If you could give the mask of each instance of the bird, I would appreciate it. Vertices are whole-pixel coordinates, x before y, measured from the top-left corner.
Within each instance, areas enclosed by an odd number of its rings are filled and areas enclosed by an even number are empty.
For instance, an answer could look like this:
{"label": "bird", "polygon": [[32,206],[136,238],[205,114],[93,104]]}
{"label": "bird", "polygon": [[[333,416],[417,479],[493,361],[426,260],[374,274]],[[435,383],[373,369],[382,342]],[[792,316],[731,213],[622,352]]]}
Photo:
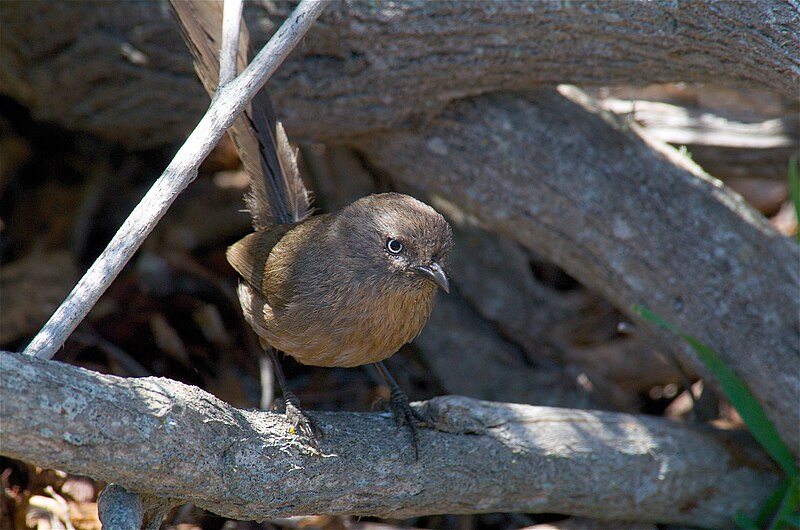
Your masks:
{"label": "bird", "polygon": [[[229,131],[251,182],[244,201],[253,221],[253,231],[227,249],[226,258],[240,277],[237,292],[245,320],[253,328],[270,360],[284,399],[285,411],[295,431],[301,433],[317,453],[322,432],[314,418],[302,409],[299,399],[288,387],[279,358],[279,351],[305,365],[328,367],[355,367],[373,363],[390,388],[390,407],[398,427],[406,424],[418,459],[417,423],[432,423],[414,408],[383,362],[420,333],[430,317],[438,288],[449,293],[450,286],[445,267],[453,244],[451,228],[445,218],[430,206],[410,196],[394,192],[375,194],[361,198],[336,212],[312,216],[311,199],[297,168],[297,151],[291,147],[283,126],[276,118],[266,89],[261,89]],[[220,3],[171,0],[171,6],[195,61],[195,69],[210,95],[214,93],[219,75],[219,47],[222,12]],[[239,62],[249,54],[249,36],[243,20],[240,27]]]}
{"label": "bird", "polygon": [[[302,364],[325,367],[353,367],[375,363],[391,389],[390,404],[397,423],[410,426],[415,450],[417,446],[415,420],[426,422],[408,403],[408,399],[382,363],[420,333],[428,320],[439,288],[449,293],[449,282],[444,268],[453,242],[448,222],[431,207],[407,195],[396,193],[382,193],[361,198],[335,213],[314,216],[297,223],[277,225],[255,231],[229,247],[225,256],[242,279],[238,287],[238,295],[245,318],[265,344],[292,357]],[[279,380],[293,424],[313,440],[318,430],[312,419],[302,412],[295,396],[287,390],[280,374]],[[276,373],[280,373],[280,365],[276,362]]]}

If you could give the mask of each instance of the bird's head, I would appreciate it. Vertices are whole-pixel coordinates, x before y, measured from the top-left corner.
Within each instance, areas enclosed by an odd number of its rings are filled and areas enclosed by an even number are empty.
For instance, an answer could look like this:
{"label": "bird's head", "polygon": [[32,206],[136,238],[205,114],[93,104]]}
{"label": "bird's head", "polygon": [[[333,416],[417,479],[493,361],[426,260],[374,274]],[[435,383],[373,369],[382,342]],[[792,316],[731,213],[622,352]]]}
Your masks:
{"label": "bird's head", "polygon": [[438,287],[449,293],[449,283],[445,270],[448,254],[453,245],[451,228],[445,219],[431,207],[407,195],[395,193],[384,193],[365,197],[354,202],[341,212],[346,222],[342,228],[348,232],[347,237],[359,242],[351,246],[363,252],[362,260],[367,270],[362,271],[369,277],[387,281],[406,289]]}

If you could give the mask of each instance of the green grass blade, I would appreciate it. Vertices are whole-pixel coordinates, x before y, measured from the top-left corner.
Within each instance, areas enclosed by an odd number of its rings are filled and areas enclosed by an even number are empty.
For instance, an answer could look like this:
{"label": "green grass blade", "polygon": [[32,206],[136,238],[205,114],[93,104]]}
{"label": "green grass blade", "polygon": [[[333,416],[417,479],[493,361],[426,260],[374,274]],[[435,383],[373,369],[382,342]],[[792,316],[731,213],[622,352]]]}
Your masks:
{"label": "green grass blade", "polygon": [[789,478],[794,479],[800,475],[791,452],[781,439],[759,403],[749,390],[743,381],[729,368],[722,361],[712,349],[697,339],[679,331],[672,325],[656,314],[639,305],[633,307],[633,311],[641,317],[666,329],[677,333],[689,343],[695,351],[702,362],[715,376],[727,398],[735,408],[749,428],[751,433],[767,452],[784,471]]}
{"label": "green grass blade", "polygon": [[[780,528],[792,527],[791,521],[792,517],[799,516],[798,509],[800,506],[800,478],[794,477],[789,483],[781,503],[774,516],[775,523],[772,527],[777,529]],[[794,527],[798,527],[796,524]]]}
{"label": "green grass blade", "polygon": [[774,491],[766,502],[762,506],[757,517],[755,522],[759,528],[766,528],[776,512],[780,507],[786,496],[790,486],[790,479],[784,479]]}

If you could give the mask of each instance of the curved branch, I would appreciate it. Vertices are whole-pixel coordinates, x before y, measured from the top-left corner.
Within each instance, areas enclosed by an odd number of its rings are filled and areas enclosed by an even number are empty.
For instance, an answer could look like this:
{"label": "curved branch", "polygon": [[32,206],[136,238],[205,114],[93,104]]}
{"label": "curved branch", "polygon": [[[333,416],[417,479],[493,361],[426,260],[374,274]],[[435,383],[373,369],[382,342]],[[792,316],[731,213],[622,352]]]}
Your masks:
{"label": "curved branch", "polygon": [[[745,379],[796,456],[800,450],[800,361],[799,331],[800,246],[777,233],[764,218],[745,204],[743,200],[669,148],[636,135],[629,125],[586,109],[552,90],[541,90],[534,93],[483,97],[456,103],[419,131],[368,136],[352,142],[372,164],[406,186],[427,189],[453,202],[482,220],[491,230],[508,235],[533,250],[547,255],[580,281],[594,288],[626,312],[635,304],[645,305],[715,349],[726,364]],[[680,339],[648,326],[645,334],[662,338],[664,347],[692,360],[695,354]],[[701,364],[694,362],[695,371],[703,372]]]}
{"label": "curved branch", "polygon": [[[794,4],[788,0],[738,1],[724,2],[500,2],[476,3],[404,2],[389,4],[356,1],[338,2],[328,10],[301,47],[276,76],[270,88],[290,137],[322,141],[425,122],[455,99],[493,92],[522,89],[543,84],[573,83],[587,85],[640,84],[681,81],[775,90],[794,100],[800,67],[800,24]],[[4,23],[0,41],[3,70],[2,91],[31,107],[39,117],[141,147],[170,143],[184,136],[203,111],[207,98],[195,78],[189,56],[172,21],[152,4],[105,4],[41,2],[1,3]],[[274,27],[262,9],[251,5],[246,11],[251,29]],[[261,45],[268,35],[254,33],[254,44]]]}
{"label": "curved branch", "polygon": [[201,390],[164,378],[122,379],[67,365],[9,353],[0,355],[0,421],[0,448],[3,455],[108,481],[135,492],[191,502],[228,518],[255,519],[314,513],[393,517],[443,513],[473,513],[499,511],[552,512],[600,517],[609,520],[635,520],[717,527],[729,526],[736,509],[753,512],[779,481],[772,466],[745,440],[733,441],[727,433],[691,428],[657,418],[485,402],[454,396],[434,399],[424,405],[440,430],[422,430],[420,460],[415,462],[407,439],[388,415],[314,412],[325,433],[323,458],[309,457],[281,413],[235,409]]}

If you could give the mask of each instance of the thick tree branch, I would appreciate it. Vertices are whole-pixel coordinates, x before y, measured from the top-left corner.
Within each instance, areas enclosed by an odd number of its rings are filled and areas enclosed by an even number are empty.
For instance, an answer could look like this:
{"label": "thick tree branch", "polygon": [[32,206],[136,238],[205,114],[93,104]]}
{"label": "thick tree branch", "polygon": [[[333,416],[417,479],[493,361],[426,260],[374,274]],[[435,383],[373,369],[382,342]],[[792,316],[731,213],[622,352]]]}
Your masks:
{"label": "thick tree branch", "polygon": [[314,413],[326,434],[323,444],[324,458],[310,457],[280,413],[235,409],[199,389],[163,378],[122,379],[59,363],[47,362],[10,353],[0,355],[0,417],[3,427],[0,438],[3,455],[112,482],[130,491],[191,502],[229,518],[254,519],[312,513],[329,513],[402,517],[425,514],[505,511],[552,512],[600,517],[610,520],[637,520],[716,527],[729,526],[736,509],[753,512],[779,480],[772,466],[745,440],[733,441],[731,433],[683,426],[666,420],[620,414],[483,402],[454,396],[438,398],[425,404],[440,430],[421,431],[421,458],[415,463],[405,435],[397,431],[390,417],[378,414]]}
{"label": "thick tree branch", "polygon": [[[402,2],[390,4],[356,1],[335,3],[273,81],[271,90],[291,138],[334,141],[340,137],[424,123],[453,100],[485,93],[528,88],[540,84],[572,83],[586,85],[639,84],[679,81],[771,89],[794,99],[800,70],[800,23],[794,3],[786,0],[739,1],[723,2],[498,2],[476,3]],[[192,71],[190,58],[172,21],[156,3],[55,3],[44,1],[0,4],[4,28],[0,36],[3,77],[1,91],[29,105],[39,117],[122,141],[130,146],[151,146],[175,141],[185,136],[204,109],[205,96]],[[245,11],[257,46],[267,40],[263,28],[275,27],[262,9],[252,5]]]}
{"label": "thick tree branch", "polygon": [[[416,132],[373,135],[353,142],[373,165],[393,176],[398,183],[438,193],[481,219],[490,229],[511,236],[524,245],[553,259],[580,281],[596,289],[623,311],[635,304],[645,305],[714,348],[726,363],[747,382],[797,457],[800,453],[800,368],[798,344],[800,303],[800,246],[773,230],[767,221],[736,196],[668,147],[644,140],[612,117],[591,112],[553,91],[541,90],[533,94],[486,96],[453,104],[445,113]],[[676,337],[647,326],[646,333],[662,336],[664,346],[691,360],[694,354]]]}

